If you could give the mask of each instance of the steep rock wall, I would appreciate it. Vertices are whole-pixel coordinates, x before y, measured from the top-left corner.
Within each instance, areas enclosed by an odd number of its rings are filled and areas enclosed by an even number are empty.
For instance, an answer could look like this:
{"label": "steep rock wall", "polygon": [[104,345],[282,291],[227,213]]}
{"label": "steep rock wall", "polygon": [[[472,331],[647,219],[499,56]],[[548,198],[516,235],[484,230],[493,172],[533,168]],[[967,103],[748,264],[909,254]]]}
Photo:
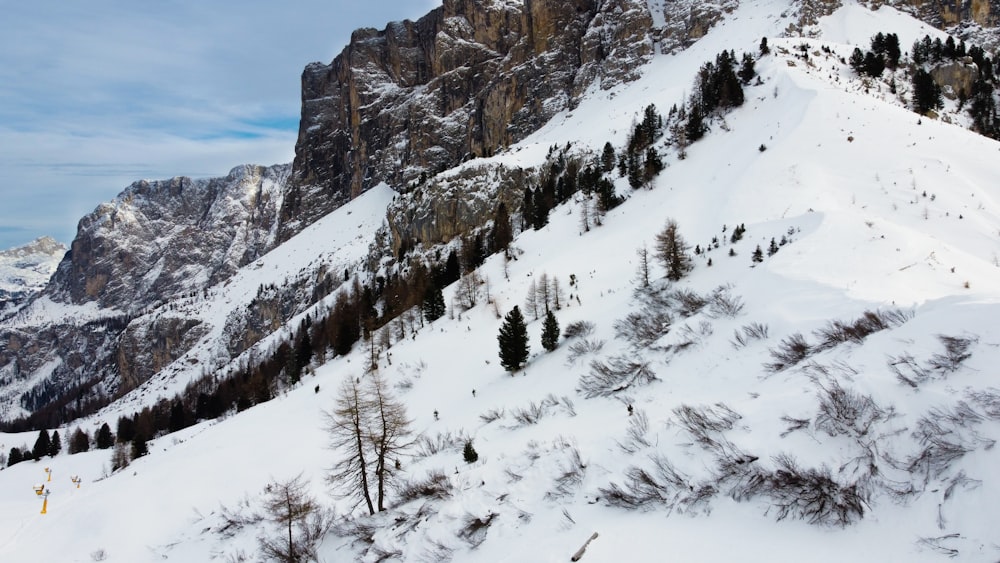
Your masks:
{"label": "steep rock wall", "polygon": [[442,6],[416,22],[393,23],[381,31],[366,29],[355,32],[349,45],[329,65],[313,63],[302,74],[302,114],[290,189],[281,211],[280,241],[286,239],[331,210],[382,181],[400,188],[473,157],[488,155],[527,136],[583,93],[596,80],[606,87],[631,78],[653,52],[652,18],[645,0],[523,0],[446,0]]}

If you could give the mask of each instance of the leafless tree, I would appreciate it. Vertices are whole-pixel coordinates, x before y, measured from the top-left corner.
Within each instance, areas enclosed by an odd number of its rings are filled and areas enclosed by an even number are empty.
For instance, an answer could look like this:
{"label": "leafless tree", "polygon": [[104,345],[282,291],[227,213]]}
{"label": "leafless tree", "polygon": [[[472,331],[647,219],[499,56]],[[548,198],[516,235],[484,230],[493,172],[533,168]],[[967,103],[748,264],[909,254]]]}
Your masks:
{"label": "leafless tree", "polygon": [[650,275],[649,252],[647,247],[644,243],[637,251],[639,262],[637,272],[637,280],[641,285],[642,288],[648,288],[650,284]]}
{"label": "leafless tree", "polygon": [[369,422],[373,408],[370,396],[364,392],[357,379],[352,377],[344,380],[333,410],[325,413],[326,429],[330,439],[330,448],[337,452],[339,459],[325,479],[332,485],[348,492],[342,494],[346,498],[355,497],[358,504],[364,503],[371,514],[375,513],[370,487],[370,470]]}
{"label": "leafless tree", "polygon": [[456,297],[463,310],[469,310],[476,306],[479,298],[480,286],[482,279],[478,275],[474,270],[460,278],[456,292]]}
{"label": "leafless tree", "polygon": [[399,466],[399,459],[412,444],[411,420],[407,416],[403,403],[393,397],[385,380],[378,374],[372,374],[367,378],[368,390],[375,407],[374,418],[374,427],[370,437],[374,451],[375,461],[375,476],[377,483],[377,508],[380,512],[385,509],[385,493],[387,484],[391,482],[396,470]]}
{"label": "leafless tree", "polygon": [[553,276],[551,280],[551,293],[553,300],[553,305],[556,310],[561,310],[562,303],[566,301],[564,292],[557,276]]}
{"label": "leafless tree", "polygon": [[385,509],[386,491],[394,476],[401,457],[412,444],[411,422],[406,414],[404,405],[393,396],[388,385],[379,373],[368,373],[363,383],[351,378],[343,383],[334,409],[326,414],[327,426],[331,447],[340,457],[327,476],[328,482],[339,490],[347,491],[344,498],[356,498],[359,504],[364,503],[371,514]]}
{"label": "leafless tree", "polygon": [[263,535],[257,538],[262,554],[269,558],[288,563],[314,560],[316,556],[316,546],[329,528],[330,519],[316,502],[306,491],[306,484],[300,474],[290,480],[267,484],[263,505],[267,518],[279,526],[278,535]]}
{"label": "leafless tree", "polygon": [[552,302],[551,289],[549,275],[543,271],[538,278],[538,281],[536,285],[536,300],[538,307],[541,311],[546,311],[550,310]]}
{"label": "leafless tree", "polygon": [[525,308],[526,312],[531,312],[531,313],[536,321],[539,317],[539,305],[537,297],[538,291],[538,285],[534,279],[531,279],[525,301]]}

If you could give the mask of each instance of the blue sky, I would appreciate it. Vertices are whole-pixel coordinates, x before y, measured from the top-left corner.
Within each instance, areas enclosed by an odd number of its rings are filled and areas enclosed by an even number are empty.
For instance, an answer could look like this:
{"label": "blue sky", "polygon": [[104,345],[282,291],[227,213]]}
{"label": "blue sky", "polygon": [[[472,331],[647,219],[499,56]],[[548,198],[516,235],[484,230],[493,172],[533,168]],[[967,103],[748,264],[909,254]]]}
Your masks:
{"label": "blue sky", "polygon": [[80,218],[139,178],[160,179],[181,175],[196,177],[220,176],[241,163],[272,164],[292,161],[300,107],[300,73],[312,61],[330,62],[345,46],[354,28],[383,27],[390,21],[418,18],[440,4],[440,0],[293,0],[285,2],[255,0],[231,1],[162,0],[158,2],[99,0],[68,2],[61,0],[0,0],[0,250],[20,245],[45,234],[69,244]]}

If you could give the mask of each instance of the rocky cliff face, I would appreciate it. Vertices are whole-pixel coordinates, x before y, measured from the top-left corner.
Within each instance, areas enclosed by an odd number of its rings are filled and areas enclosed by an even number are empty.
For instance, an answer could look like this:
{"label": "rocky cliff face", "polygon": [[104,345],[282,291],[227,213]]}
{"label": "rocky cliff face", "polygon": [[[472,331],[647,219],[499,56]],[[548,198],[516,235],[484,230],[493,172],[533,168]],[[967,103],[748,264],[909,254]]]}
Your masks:
{"label": "rocky cliff face", "polygon": [[132,313],[152,304],[219,283],[273,246],[277,213],[290,166],[281,165],[268,168],[248,165],[234,168],[227,177],[201,180],[180,177],[162,181],[140,181],[133,184],[113,201],[102,205],[80,221],[77,236],[45,293],[55,301],[76,304],[95,302],[102,308]]}
{"label": "rocky cliff face", "polygon": [[570,106],[594,80],[606,87],[631,77],[653,51],[652,16],[645,0],[523,0],[446,0],[442,6],[416,22],[393,23],[383,30],[365,29],[355,32],[349,45],[330,65],[310,64],[302,75],[302,115],[290,191],[282,210],[282,241],[348,199],[383,181],[399,188],[470,158],[487,155],[527,136],[557,112]]}
{"label": "rocky cliff face", "polygon": [[866,4],[874,8],[884,5],[889,5],[913,14],[924,21],[943,29],[962,24],[974,24],[986,28],[996,27],[998,21],[997,17],[1000,12],[1000,1],[996,0],[871,0]]}

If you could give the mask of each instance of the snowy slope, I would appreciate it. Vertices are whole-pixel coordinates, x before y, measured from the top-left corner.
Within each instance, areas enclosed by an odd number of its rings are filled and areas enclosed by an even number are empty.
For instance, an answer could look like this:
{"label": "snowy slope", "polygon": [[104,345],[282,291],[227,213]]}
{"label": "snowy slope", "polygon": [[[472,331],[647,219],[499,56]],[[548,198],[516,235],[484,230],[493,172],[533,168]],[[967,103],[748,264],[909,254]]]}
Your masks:
{"label": "snowy slope", "polygon": [[[930,30],[897,12],[847,6],[821,22],[817,39],[780,38],[782,1],[740,7],[689,51],[655,58],[638,82],[591,96],[528,139],[491,159],[512,166],[538,166],[554,143],[598,152],[606,140],[621,148],[631,124],[650,102],[663,110],[683,99],[699,66],[722,49],[751,50],[767,35],[775,54],[758,62],[763,84],[747,88],[747,102],[679,159],[672,155],[651,189],[631,192],[622,178],[619,188],[631,198],[606,216],[603,226],[580,234],[578,202],[557,207],[543,230],[521,233],[514,245],[523,252],[506,267],[496,255],[480,269],[500,313],[523,303],[529,285],[543,273],[558,278],[571,298],[557,314],[561,326],[589,320],[602,348],[575,358],[566,339],[553,354],[541,351],[539,321],[529,323],[532,357],[526,369],[512,377],[496,361],[498,318],[489,304],[436,322],[394,346],[379,364],[424,437],[453,445],[403,462],[404,474],[414,480],[442,470],[450,483],[447,498],[415,500],[370,520],[376,532],[364,542],[335,531],[320,545],[321,560],[377,560],[382,553],[404,561],[565,561],[596,531],[582,561],[843,561],[940,561],[950,554],[972,562],[1000,558],[995,532],[1000,485],[995,476],[1000,412],[995,369],[1000,357],[999,197],[997,143],[956,126],[917,117],[886,91],[865,89],[823,46],[845,56],[877,30],[897,32],[903,46]],[[322,478],[337,456],[326,447],[322,412],[333,404],[339,380],[362,376],[365,349],[318,367],[299,388],[253,409],[150,442],[150,454],[108,477],[109,451],[46,459],[55,476],[46,516],[30,487],[43,479],[45,463],[22,463],[0,472],[0,560],[12,561],[109,561],[196,561],[253,559],[264,522],[224,533],[220,506],[254,505],[267,482],[302,475],[317,498],[347,516],[348,505],[329,497]],[[801,468],[827,468],[837,483],[850,483],[871,464],[879,470],[861,520],[845,527],[814,525],[791,516],[781,521],[775,500],[760,494],[734,501],[734,483],[718,480],[717,452],[698,443],[676,409],[720,406],[735,414],[714,439],[752,456],[761,471],[776,471],[781,454],[794,456]],[[362,257],[393,193],[380,188],[336,212],[184,310],[218,327],[229,310],[246,304],[260,284],[281,283],[318,258],[338,269]],[[637,248],[649,244],[670,216],[691,245],[721,246],[696,259],[696,269],[673,288],[656,281],[661,294],[680,288],[706,295],[722,285],[745,306],[733,317],[706,310],[675,318],[673,329],[650,346],[637,347],[616,336],[615,322],[642,306],[636,291]],[[602,489],[626,483],[630,467],[651,468],[653,458],[667,459],[689,485],[721,484],[702,504],[681,502],[689,492],[635,511],[611,505]],[[854,343],[831,347],[786,370],[767,370],[773,349],[795,332],[810,340],[830,321],[852,322],[868,311],[894,311],[909,319]],[[592,360],[608,361],[619,354],[647,364],[657,380],[608,397],[588,398],[578,390]],[[825,390],[837,386],[868,398],[880,413],[863,433],[831,432],[820,413]],[[908,471],[906,465],[928,447],[927,421],[946,421],[963,403],[979,418],[935,440],[962,445],[962,452],[943,471]],[[175,371],[102,415],[107,420],[179,388],[195,374]],[[931,367],[945,351],[941,335],[967,339],[970,357],[951,370]],[[768,326],[768,338],[733,346],[734,334],[753,322]],[[749,259],[754,248],[785,236],[792,241],[755,267]],[[472,438],[481,458],[473,465],[464,464],[459,436]],[[34,434],[0,436],[3,450],[33,442]],[[913,386],[902,382],[892,367],[925,369]],[[742,242],[728,244],[732,226],[743,223],[748,231]],[[474,518],[490,522],[485,532],[463,536]],[[199,346],[190,357],[209,364],[213,350]],[[537,412],[536,423],[518,422],[518,414]],[[810,65],[795,55],[806,42]],[[79,490],[67,481],[74,473],[84,480]],[[649,422],[644,432],[633,430],[641,416]],[[101,416],[83,423],[94,432]]]}

